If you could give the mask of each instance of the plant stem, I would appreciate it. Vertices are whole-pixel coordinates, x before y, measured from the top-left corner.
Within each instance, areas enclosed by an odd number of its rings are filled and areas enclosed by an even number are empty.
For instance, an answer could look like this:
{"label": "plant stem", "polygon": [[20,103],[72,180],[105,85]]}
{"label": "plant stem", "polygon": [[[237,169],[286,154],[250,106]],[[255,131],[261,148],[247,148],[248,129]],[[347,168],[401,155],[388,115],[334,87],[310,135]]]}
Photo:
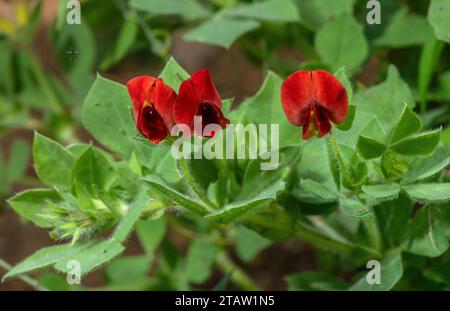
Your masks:
{"label": "plant stem", "polygon": [[381,242],[382,242],[379,230],[377,225],[376,220],[374,215],[370,215],[370,216],[363,218],[362,222],[364,225],[367,231],[368,236],[371,247],[378,251],[382,250],[381,249]]}
{"label": "plant stem", "polygon": [[[41,291],[48,291],[48,289],[43,286],[37,281],[27,276],[28,275],[21,274],[16,277],[18,278],[31,287],[36,290]],[[7,271],[11,270],[13,268],[9,263],[4,260],[0,258],[0,267]]]}
{"label": "plant stem", "polygon": [[257,291],[262,289],[249,277],[247,273],[246,273],[235,264],[233,262],[225,251],[222,251],[217,257],[216,261],[217,265],[223,273],[228,273],[232,272],[230,277],[232,282],[239,286],[241,289],[251,291]]}
{"label": "plant stem", "polygon": [[205,193],[202,189],[200,189],[190,171],[188,167],[186,160],[182,157],[178,160],[179,166],[181,173],[185,179],[189,187],[200,200],[207,206],[212,210],[216,210],[217,208],[207,197]]}

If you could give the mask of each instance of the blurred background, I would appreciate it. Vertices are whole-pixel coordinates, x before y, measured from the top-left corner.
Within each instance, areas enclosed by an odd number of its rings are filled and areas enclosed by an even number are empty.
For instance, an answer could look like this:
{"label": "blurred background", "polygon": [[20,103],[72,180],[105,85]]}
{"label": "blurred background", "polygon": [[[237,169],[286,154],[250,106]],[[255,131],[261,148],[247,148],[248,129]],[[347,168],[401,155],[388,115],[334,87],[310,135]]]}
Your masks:
{"label": "blurred background", "polygon": [[[157,75],[171,55],[189,73],[208,67],[223,98],[235,97],[235,106],[259,90],[268,69],[284,76],[301,68],[323,68],[333,72],[345,65],[357,90],[384,81],[389,63],[397,66],[403,79],[412,87],[426,127],[447,124],[450,108],[450,48],[436,40],[426,16],[430,1],[402,0],[383,0],[381,7],[381,24],[370,25],[365,21],[368,11],[366,0],[297,0],[269,1],[223,0],[90,0],[81,1],[81,24],[67,24],[67,1],[49,0],[0,1],[0,258],[13,265],[41,248],[53,244],[46,230],[25,223],[8,206],[6,199],[18,191],[39,185],[31,164],[31,142],[35,130],[64,144],[93,141],[80,124],[79,109],[96,73],[122,83],[137,75]],[[241,255],[232,252],[230,256],[262,289],[273,290],[288,289],[285,275],[327,267],[333,270],[333,259],[325,252],[297,239],[272,243],[258,239],[257,249],[244,260]],[[101,270],[89,275],[83,282],[84,287],[108,287],[108,272]],[[187,252],[188,238],[169,226],[167,236],[180,253]],[[0,290],[31,290],[30,286],[17,278],[0,284]],[[142,246],[134,235],[127,242],[125,256],[142,254]],[[419,62],[425,52],[435,58],[431,71],[424,75]],[[200,287],[211,288],[221,280],[220,272],[214,271]],[[50,273],[41,276],[42,280],[60,280]],[[340,277],[345,280],[353,277],[342,270]],[[330,37],[340,37],[337,43]],[[450,136],[447,129],[443,135]]]}

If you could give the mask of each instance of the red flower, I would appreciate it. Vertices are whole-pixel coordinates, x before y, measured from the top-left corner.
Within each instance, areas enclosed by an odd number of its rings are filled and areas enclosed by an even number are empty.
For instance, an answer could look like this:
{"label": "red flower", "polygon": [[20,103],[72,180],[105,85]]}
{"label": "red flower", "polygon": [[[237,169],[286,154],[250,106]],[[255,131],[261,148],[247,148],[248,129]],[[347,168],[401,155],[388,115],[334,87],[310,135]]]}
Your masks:
{"label": "red flower", "polygon": [[179,90],[178,96],[174,105],[173,115],[174,119],[177,124],[185,124],[190,127],[192,133],[194,129],[194,116],[202,116],[202,133],[197,133],[198,135],[209,136],[214,136],[214,132],[208,133],[203,133],[204,128],[209,124],[217,124],[223,128],[229,123],[229,120],[225,118],[221,110],[222,106],[221,98],[212,80],[208,70],[204,69],[198,71],[182,83]]}
{"label": "red flower", "polygon": [[344,121],[348,113],[348,100],[346,91],[340,81],[331,74],[323,70],[311,71],[300,70],[292,74],[285,79],[281,88],[281,98],[282,106],[288,120],[293,124],[299,126],[303,126],[302,138],[307,139],[315,135],[318,129],[320,137],[326,135],[331,129],[333,123],[339,124]]}
{"label": "red flower", "polygon": [[172,115],[173,105],[176,98],[176,93],[170,87],[166,85],[162,79],[149,76],[142,76],[131,79],[127,84],[128,90],[132,101],[135,121],[138,130],[153,143],[157,144],[166,138],[174,124]]}

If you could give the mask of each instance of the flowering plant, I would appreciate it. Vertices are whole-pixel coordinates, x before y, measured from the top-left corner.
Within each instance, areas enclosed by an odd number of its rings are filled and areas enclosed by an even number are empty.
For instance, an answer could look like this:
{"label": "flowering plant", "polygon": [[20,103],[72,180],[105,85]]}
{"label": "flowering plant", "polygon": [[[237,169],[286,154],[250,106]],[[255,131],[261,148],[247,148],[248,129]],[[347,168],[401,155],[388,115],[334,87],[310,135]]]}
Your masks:
{"label": "flowering plant", "polygon": [[[355,275],[353,284],[329,276],[329,289],[389,290],[402,279],[404,269],[421,269],[415,259],[439,257],[448,249],[450,182],[444,169],[450,162],[450,150],[441,140],[441,128],[423,131],[421,119],[413,112],[415,102],[409,89],[394,66],[390,67],[385,82],[365,90],[354,90],[343,68],[333,74],[323,71],[297,71],[284,80],[274,72],[268,72],[260,91],[233,110],[233,99],[222,99],[208,71],[198,71],[191,76],[171,58],[159,77],[137,77],[122,85],[98,75],[84,102],[81,112],[83,125],[102,145],[84,144],[61,145],[35,132],[33,148],[34,167],[38,176],[48,187],[23,191],[9,199],[10,206],[26,220],[49,230],[52,237],[62,243],[42,249],[18,264],[5,275],[5,279],[40,269],[51,268],[63,273],[71,273],[71,262],[78,262],[83,276],[123,253],[129,236],[134,228],[147,256],[122,259],[136,261],[136,268],[148,265],[160,243],[162,259],[158,262],[156,282],[165,282],[168,289],[189,288],[207,280],[215,264],[227,274],[234,267],[227,255],[230,237],[236,237],[236,251],[242,260],[248,260],[273,241],[298,237],[345,260],[353,271],[358,271],[370,260],[379,260],[384,268],[382,284],[367,284],[365,275]],[[241,158],[236,157],[237,147],[230,157],[196,157],[196,140],[205,145],[215,143],[213,150],[218,150],[222,136],[228,137],[223,144],[268,147],[254,157],[248,147]],[[186,258],[181,257],[165,237],[167,222],[189,236],[193,230],[196,236]],[[228,128],[237,124],[248,125],[276,124],[268,134],[253,137],[249,131],[231,133]],[[231,281],[244,289],[257,289],[246,273],[238,269],[230,275]],[[194,152],[176,159],[172,152],[178,138],[183,140],[182,149],[192,144]],[[139,271],[131,271],[138,275],[131,284],[137,288],[157,286]],[[293,288],[302,286],[309,276],[301,273],[287,278]],[[261,163],[276,152],[279,162],[267,169],[261,169]],[[191,134],[180,136],[173,128],[184,124]],[[111,278],[117,275],[118,264],[107,269]],[[218,125],[213,132],[207,129],[210,124]],[[195,126],[195,117],[200,117],[200,127]],[[297,126],[303,126],[302,135]]]}

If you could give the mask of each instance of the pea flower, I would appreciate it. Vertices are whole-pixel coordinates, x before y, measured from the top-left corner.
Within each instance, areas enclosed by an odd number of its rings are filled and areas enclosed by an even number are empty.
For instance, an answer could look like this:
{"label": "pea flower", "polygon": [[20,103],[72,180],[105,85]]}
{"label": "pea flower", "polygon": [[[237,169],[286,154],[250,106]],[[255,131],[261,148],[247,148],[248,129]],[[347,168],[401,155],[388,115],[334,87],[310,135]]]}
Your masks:
{"label": "pea flower", "polygon": [[322,136],[326,135],[331,129],[332,123],[339,124],[344,121],[348,113],[348,100],[346,90],[339,80],[331,74],[325,71],[321,70],[312,71],[300,70],[287,77],[283,82],[281,89],[281,100],[283,109],[288,121],[297,126],[303,126],[302,137],[305,140],[315,135]]}
{"label": "pea flower", "polygon": [[[214,131],[208,132],[203,131],[208,124],[216,124],[223,128],[230,122],[225,118],[222,112],[222,103],[221,98],[213,82],[208,70],[204,69],[196,72],[188,79],[182,82],[173,110],[173,116],[176,124],[185,124],[190,128],[191,132],[196,131],[198,135],[210,137],[214,135]],[[195,127],[194,121],[194,117],[201,117],[202,122],[201,127],[201,131]]]}
{"label": "pea flower", "polygon": [[140,76],[132,79],[126,84],[132,101],[134,116],[137,128],[140,132],[154,144],[158,144],[168,136],[174,124],[172,115],[173,105],[176,99],[176,93],[168,86],[164,82],[161,78],[156,78],[149,76]]}

